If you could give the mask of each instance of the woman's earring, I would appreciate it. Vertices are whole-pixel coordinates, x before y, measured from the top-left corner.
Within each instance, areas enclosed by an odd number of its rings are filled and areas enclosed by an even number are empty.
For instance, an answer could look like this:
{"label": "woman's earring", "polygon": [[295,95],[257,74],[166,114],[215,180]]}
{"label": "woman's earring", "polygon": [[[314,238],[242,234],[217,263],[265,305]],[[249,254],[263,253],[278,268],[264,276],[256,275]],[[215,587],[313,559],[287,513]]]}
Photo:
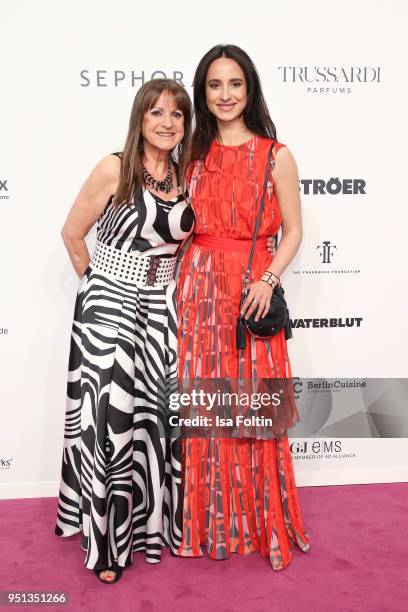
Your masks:
{"label": "woman's earring", "polygon": [[180,160],[182,154],[183,148],[183,146],[181,142],[178,144],[177,151],[178,160]]}

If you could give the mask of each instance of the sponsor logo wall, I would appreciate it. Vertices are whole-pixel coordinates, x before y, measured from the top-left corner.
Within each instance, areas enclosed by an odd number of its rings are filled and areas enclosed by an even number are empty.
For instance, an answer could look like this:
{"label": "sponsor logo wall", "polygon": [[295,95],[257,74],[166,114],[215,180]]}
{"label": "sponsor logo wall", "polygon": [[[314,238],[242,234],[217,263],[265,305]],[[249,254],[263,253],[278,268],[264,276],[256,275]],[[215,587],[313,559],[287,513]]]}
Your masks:
{"label": "sponsor logo wall", "polygon": [[302,87],[303,92],[310,94],[351,94],[356,88],[373,84],[379,84],[381,81],[381,66],[279,66],[278,70],[281,81],[285,84],[298,86]]}
{"label": "sponsor logo wall", "polygon": [[[261,75],[264,91],[281,141],[289,146],[299,165],[299,188],[303,205],[304,236],[301,248],[283,277],[293,331],[289,346],[293,375],[304,378],[407,378],[407,332],[405,305],[407,301],[405,251],[408,207],[404,204],[406,84],[400,79],[406,64],[401,42],[405,40],[406,7],[402,2],[390,9],[364,0],[352,6],[314,2],[314,11],[307,10],[301,0],[263,7],[264,19],[242,0],[235,2],[234,9],[245,30],[238,31],[230,16],[231,7],[210,1],[198,24],[186,0],[178,6],[177,31],[152,37],[152,26],[163,3],[141,8],[129,0],[123,0],[122,11],[128,17],[118,26],[117,9],[91,0],[80,9],[65,1],[38,0],[25,6],[24,21],[18,7],[9,4],[4,12],[0,50],[4,58],[0,156],[0,210],[2,225],[0,248],[3,288],[0,309],[1,418],[4,425],[0,431],[0,496],[22,497],[56,494],[61,463],[67,363],[74,301],[78,283],[59,235],[70,206],[87,175],[99,159],[123,145],[135,92],[146,80],[165,76],[177,79],[192,93],[192,79],[198,59],[214,44],[227,41],[240,45],[250,53]],[[405,430],[382,428],[382,416],[366,418],[376,420],[376,436],[368,438],[357,428],[358,438],[346,435],[343,420],[357,419],[341,393],[336,401],[337,421],[330,422],[330,437],[318,430],[295,430],[291,441],[299,485],[408,480],[408,450]],[[398,386],[387,394],[383,409],[393,411],[403,393]],[[391,35],[396,44],[378,46],[385,30]],[[312,32],[325,32],[324,42],[313,36]]]}

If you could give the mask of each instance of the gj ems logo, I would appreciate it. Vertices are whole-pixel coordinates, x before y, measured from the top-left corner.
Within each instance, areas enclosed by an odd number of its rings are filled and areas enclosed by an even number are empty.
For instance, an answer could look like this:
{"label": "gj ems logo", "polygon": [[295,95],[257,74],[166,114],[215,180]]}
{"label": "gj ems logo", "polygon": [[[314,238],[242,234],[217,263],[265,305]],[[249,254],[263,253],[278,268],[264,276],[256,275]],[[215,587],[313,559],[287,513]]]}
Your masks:
{"label": "gj ems logo", "polygon": [[155,70],[151,71],[139,70],[112,70],[100,69],[94,70],[84,69],[80,71],[80,86],[85,88],[90,87],[103,88],[112,87],[116,88],[121,87],[141,87],[146,81],[161,78],[170,78],[177,81],[184,86],[183,80],[183,72],[179,70],[172,70],[167,72],[163,70]]}
{"label": "gj ems logo", "polygon": [[333,177],[328,180],[322,179],[301,179],[299,182],[299,190],[305,195],[366,195],[366,181],[363,179],[342,179]]}
{"label": "gj ems logo", "polygon": [[303,86],[306,93],[313,94],[350,94],[353,88],[368,85],[372,85],[380,83],[380,67],[364,66],[335,67],[331,66],[278,66],[278,72],[283,83]]}
{"label": "gj ems logo", "polygon": [[328,264],[332,263],[332,259],[334,254],[334,251],[338,249],[336,245],[331,245],[330,241],[324,241],[323,244],[318,246],[317,249],[319,251],[322,263],[327,264]]}
{"label": "gj ems logo", "polygon": [[0,199],[9,199],[7,183],[7,180],[1,180],[0,178]]}
{"label": "gj ems logo", "polygon": [[291,443],[290,449],[293,454],[304,454],[308,453],[315,454],[339,453],[342,449],[342,444],[341,440],[323,440],[319,441],[305,441],[299,442],[299,441]]}

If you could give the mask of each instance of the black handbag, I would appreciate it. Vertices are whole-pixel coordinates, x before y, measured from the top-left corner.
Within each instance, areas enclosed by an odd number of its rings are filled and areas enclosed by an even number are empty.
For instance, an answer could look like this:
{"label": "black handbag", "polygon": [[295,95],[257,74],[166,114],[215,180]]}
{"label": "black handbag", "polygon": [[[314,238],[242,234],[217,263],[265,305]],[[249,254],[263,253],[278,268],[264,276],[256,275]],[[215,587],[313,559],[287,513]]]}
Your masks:
{"label": "black handbag", "polygon": [[[292,337],[289,313],[284,295],[284,291],[280,284],[274,287],[269,310],[264,317],[255,322],[256,310],[245,320],[245,316],[240,314],[238,318],[236,332],[236,349],[246,349],[246,329],[252,335],[258,338],[267,338],[275,335],[283,329],[285,329],[285,338],[288,339]],[[252,245],[249,257],[246,273],[244,278],[240,309],[248,294],[249,290],[247,287],[249,280],[254,252],[262,213],[263,211],[266,192],[274,145],[272,145],[269,152],[262,195],[255,227]]]}

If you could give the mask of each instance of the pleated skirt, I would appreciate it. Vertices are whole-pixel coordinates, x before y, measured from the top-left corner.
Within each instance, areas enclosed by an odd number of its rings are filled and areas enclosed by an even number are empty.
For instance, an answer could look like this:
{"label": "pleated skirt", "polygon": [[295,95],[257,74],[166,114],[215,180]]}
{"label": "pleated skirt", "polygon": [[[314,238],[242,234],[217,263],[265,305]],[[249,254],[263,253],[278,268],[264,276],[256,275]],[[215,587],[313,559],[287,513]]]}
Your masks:
{"label": "pleated skirt", "polygon": [[[278,436],[271,429],[265,439],[230,437],[186,437],[182,443],[183,463],[182,486],[183,528],[182,541],[177,553],[182,556],[202,556],[204,546],[208,555],[216,560],[226,558],[233,552],[244,554],[256,551],[269,560],[273,569],[280,570],[290,563],[294,544],[306,553],[309,549],[309,535],[304,529],[294,475],[292,459],[286,432]],[[249,254],[222,247],[222,238],[218,246],[211,248],[201,246],[197,239],[184,257],[178,283],[179,339],[179,376],[193,387],[202,379],[244,379],[256,382],[261,378],[291,378],[291,372],[284,331],[268,339],[249,338],[246,350],[237,351],[235,344],[236,322],[238,318],[243,277]],[[259,279],[270,262],[270,256],[262,250],[255,252],[252,268],[252,279]],[[289,416],[294,424],[298,419],[296,407]]]}

